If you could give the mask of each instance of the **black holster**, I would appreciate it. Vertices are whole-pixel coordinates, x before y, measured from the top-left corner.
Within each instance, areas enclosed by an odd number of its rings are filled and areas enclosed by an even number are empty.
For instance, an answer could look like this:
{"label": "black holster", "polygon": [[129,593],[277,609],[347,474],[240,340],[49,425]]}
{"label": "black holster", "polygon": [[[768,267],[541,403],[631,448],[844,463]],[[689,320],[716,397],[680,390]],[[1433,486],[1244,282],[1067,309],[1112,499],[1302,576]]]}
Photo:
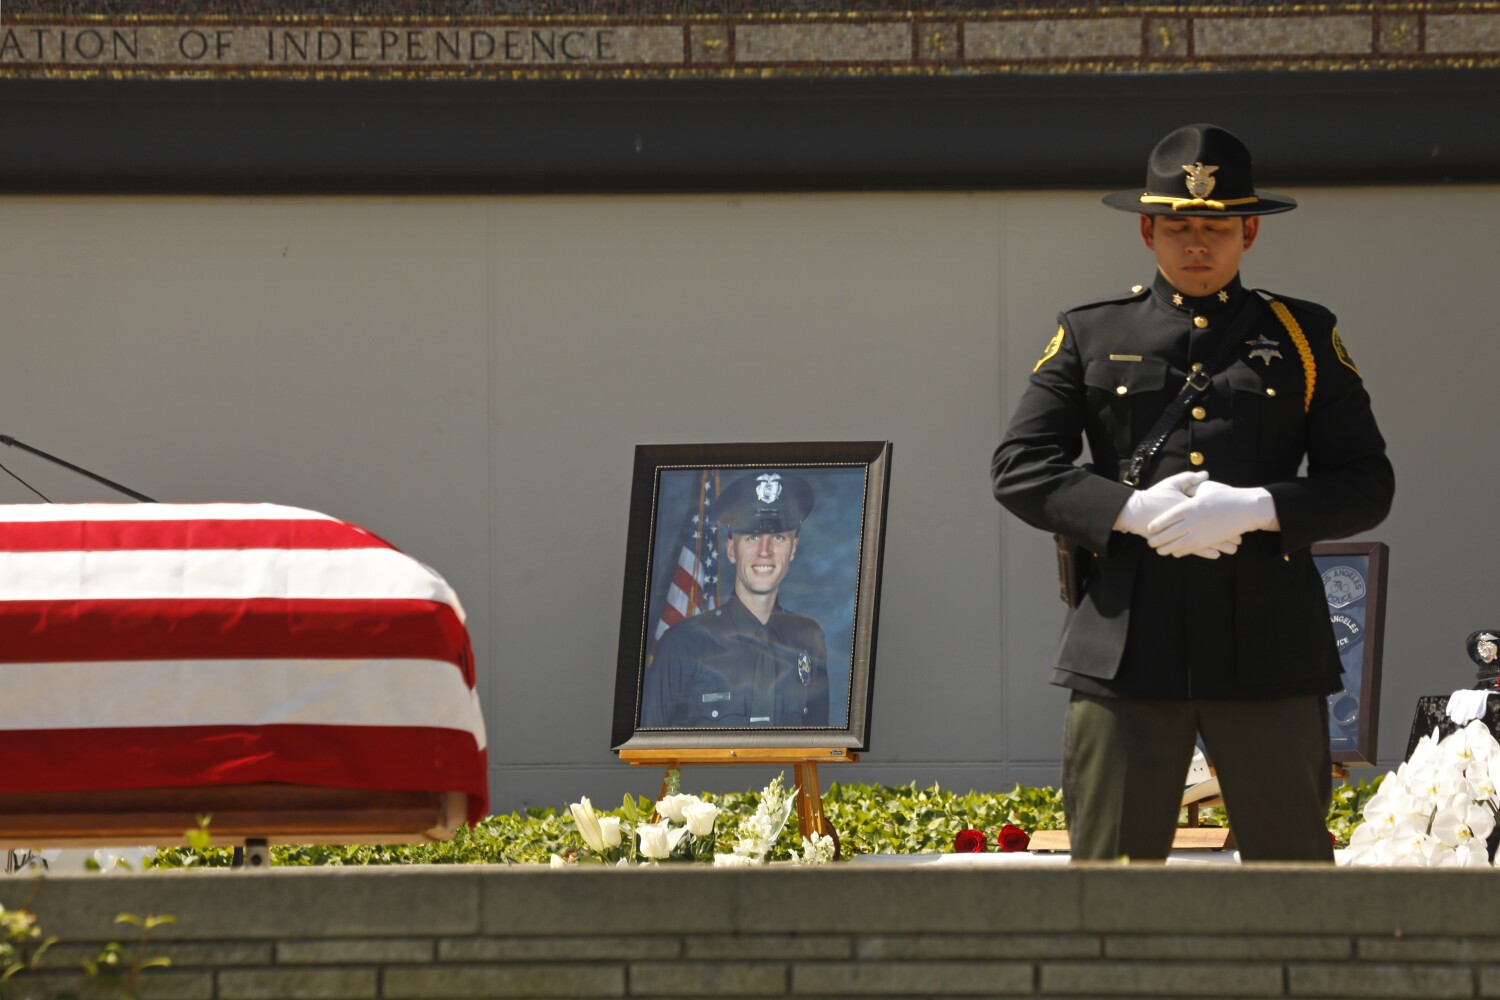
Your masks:
{"label": "black holster", "polygon": [[1079,605],[1094,567],[1094,553],[1061,534],[1055,534],[1053,539],[1056,543],[1060,597],[1068,607],[1075,608]]}

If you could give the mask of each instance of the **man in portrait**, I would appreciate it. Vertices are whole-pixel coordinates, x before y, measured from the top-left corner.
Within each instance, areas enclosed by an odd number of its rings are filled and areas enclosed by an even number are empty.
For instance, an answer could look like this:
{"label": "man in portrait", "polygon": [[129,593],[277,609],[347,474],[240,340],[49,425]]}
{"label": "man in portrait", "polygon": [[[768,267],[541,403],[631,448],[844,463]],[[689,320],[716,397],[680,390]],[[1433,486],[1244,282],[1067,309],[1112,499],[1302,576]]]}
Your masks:
{"label": "man in portrait", "polygon": [[724,547],[723,557],[734,569],[734,591],[721,605],[675,624],[661,636],[655,655],[644,671],[640,725],[644,727],[695,728],[772,728],[828,725],[828,681],[824,632],[817,622],[781,606],[779,593],[796,557],[801,525],[814,508],[814,493],[808,481],[794,473],[772,470],[750,473],[729,484],[720,495],[716,520]]}

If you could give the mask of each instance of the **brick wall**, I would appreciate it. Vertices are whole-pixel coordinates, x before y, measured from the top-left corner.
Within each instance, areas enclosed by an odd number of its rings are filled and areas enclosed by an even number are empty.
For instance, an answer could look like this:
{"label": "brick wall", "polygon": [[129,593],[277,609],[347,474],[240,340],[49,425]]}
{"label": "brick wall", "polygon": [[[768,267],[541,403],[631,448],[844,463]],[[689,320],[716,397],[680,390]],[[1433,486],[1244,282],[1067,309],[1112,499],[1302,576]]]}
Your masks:
{"label": "brick wall", "polygon": [[[626,997],[914,997],[963,996],[1500,997],[1500,884],[1491,873],[1345,870],[1297,868],[1095,867],[1024,869],[850,867],[740,871],[682,868],[635,871],[487,867],[277,870],[264,873],[194,872],[47,877],[31,903],[45,931],[63,939],[48,956],[51,991],[78,986],[75,963],[126,928],[111,923],[118,912],[174,914],[151,953],[171,956],[174,967],[145,973],[143,1000],[257,1000],[263,998]],[[0,882],[0,903],[18,907],[36,888],[28,878]],[[12,980],[9,996],[36,987]]]}

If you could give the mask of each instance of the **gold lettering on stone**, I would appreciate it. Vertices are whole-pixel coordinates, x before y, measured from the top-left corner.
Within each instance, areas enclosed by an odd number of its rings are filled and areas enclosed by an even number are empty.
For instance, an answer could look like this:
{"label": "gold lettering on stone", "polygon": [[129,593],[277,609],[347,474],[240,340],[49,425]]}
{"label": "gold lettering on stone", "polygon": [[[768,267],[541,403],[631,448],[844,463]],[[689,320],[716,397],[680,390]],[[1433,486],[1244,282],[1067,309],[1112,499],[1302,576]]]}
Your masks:
{"label": "gold lettering on stone", "polygon": [[221,68],[325,70],[370,68],[437,69],[482,66],[543,66],[680,65],[683,61],[683,26],[512,25],[483,27],[424,26],[180,25],[97,25],[83,29],[55,26],[0,28],[0,64],[106,63],[118,66],[212,66]]}

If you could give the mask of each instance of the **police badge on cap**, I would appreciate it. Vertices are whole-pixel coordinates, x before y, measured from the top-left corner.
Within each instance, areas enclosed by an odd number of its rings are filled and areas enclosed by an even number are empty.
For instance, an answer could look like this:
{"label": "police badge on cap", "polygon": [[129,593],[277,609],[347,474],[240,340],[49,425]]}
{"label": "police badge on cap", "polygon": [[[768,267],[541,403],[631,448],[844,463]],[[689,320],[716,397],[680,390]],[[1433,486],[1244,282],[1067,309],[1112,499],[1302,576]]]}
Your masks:
{"label": "police badge on cap", "polygon": [[1103,197],[1103,202],[1111,207],[1136,213],[1199,216],[1246,216],[1271,214],[1293,210],[1298,203],[1290,196],[1255,190],[1249,150],[1237,137],[1225,129],[1209,124],[1193,124],[1177,129],[1162,139],[1152,152],[1148,165],[1145,190],[1133,188]]}
{"label": "police badge on cap", "polygon": [[810,483],[794,473],[776,470],[755,471],[730,483],[720,494],[717,519],[720,526],[731,532],[788,532],[797,530],[813,508],[814,496]]}

